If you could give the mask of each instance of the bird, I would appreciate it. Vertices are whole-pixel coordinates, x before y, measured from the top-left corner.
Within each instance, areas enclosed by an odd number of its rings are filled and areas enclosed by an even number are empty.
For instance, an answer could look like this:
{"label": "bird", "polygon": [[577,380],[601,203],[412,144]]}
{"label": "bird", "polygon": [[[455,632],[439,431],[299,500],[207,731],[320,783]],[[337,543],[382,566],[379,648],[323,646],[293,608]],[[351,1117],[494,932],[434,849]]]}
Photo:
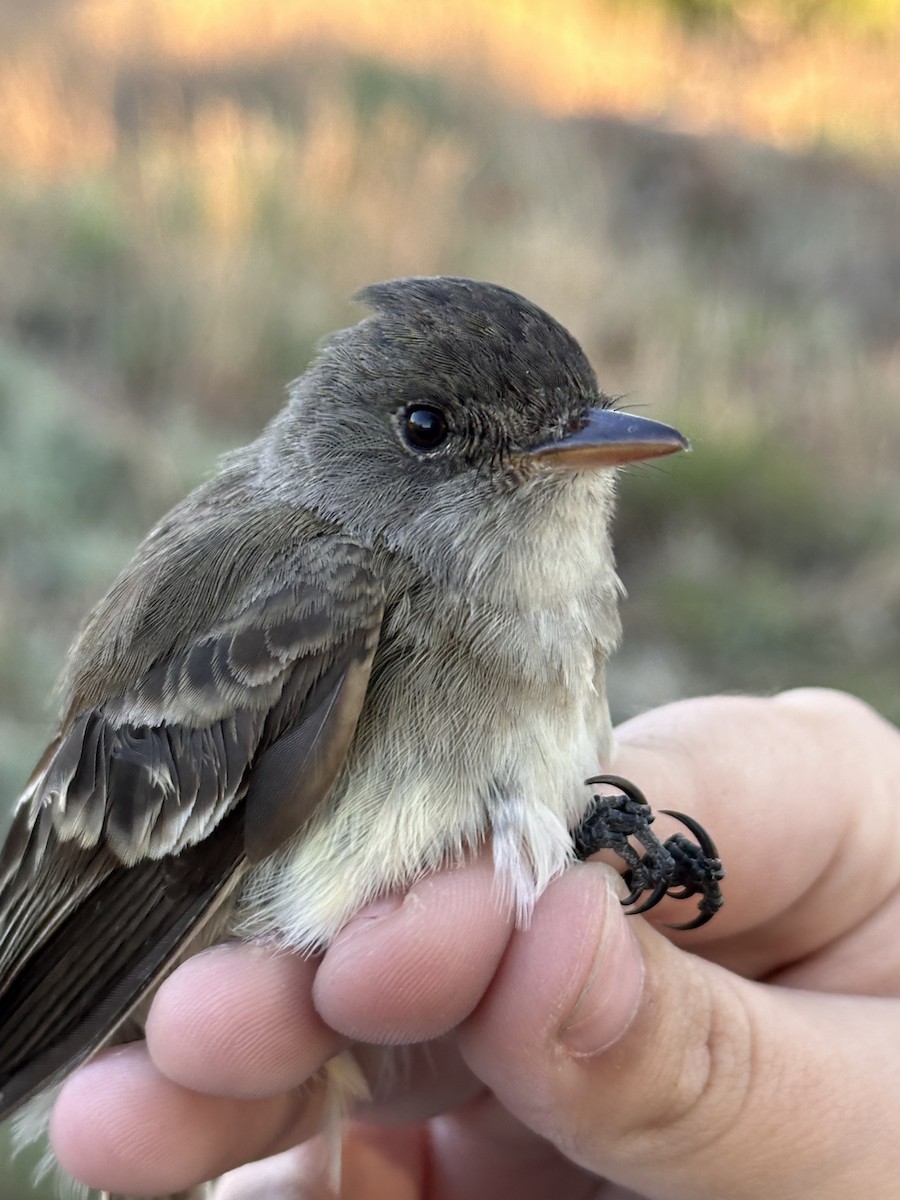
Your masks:
{"label": "bird", "polygon": [[[699,830],[699,848],[682,837],[659,848],[634,792],[596,809],[590,845],[572,837],[590,804],[587,784],[613,747],[604,668],[620,637],[619,596],[610,529],[617,467],[687,449],[687,440],[671,426],[625,412],[601,390],[585,353],[565,328],[535,304],[498,284],[438,275],[368,285],[356,296],[370,314],[329,338],[257,441],[224,457],[218,470],[160,520],[86,620],[66,660],[60,723],[16,807],[0,860],[0,1120],[25,1107],[112,1039],[181,955],[230,934],[306,953],[320,952],[363,905],[490,842],[498,885],[524,923],[541,891],[575,858],[606,844],[625,854],[634,892],[702,894],[707,916],[720,904],[715,847]],[[635,831],[644,853],[622,848]]]}

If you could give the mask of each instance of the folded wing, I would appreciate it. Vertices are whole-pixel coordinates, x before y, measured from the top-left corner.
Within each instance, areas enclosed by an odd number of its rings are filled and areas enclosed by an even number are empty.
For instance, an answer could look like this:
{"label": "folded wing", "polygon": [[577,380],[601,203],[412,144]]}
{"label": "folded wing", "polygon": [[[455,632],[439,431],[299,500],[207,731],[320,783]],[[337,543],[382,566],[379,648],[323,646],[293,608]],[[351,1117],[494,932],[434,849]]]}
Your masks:
{"label": "folded wing", "polygon": [[69,712],[19,804],[0,861],[0,1119],[66,1073],[104,1042],[236,885],[248,862],[260,860],[301,829],[330,791],[348,750],[364,699],[382,613],[383,597],[366,548],[337,537],[319,537],[312,552],[302,546],[253,581],[214,620],[101,703]]}

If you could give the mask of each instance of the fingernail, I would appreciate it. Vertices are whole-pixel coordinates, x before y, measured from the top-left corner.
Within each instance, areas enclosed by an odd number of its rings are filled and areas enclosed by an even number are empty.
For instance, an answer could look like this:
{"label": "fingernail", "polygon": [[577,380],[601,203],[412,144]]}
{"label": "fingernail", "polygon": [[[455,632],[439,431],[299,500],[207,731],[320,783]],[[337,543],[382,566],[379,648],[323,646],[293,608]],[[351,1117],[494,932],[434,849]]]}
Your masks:
{"label": "fingernail", "polygon": [[621,1038],[629,1027],[639,1007],[643,987],[644,965],[639,946],[621,906],[617,890],[618,877],[610,869],[599,865],[595,869],[608,871],[606,908],[596,954],[587,979],[567,1019],[560,1028],[559,1039],[566,1048],[580,1056],[590,1056],[602,1052]]}

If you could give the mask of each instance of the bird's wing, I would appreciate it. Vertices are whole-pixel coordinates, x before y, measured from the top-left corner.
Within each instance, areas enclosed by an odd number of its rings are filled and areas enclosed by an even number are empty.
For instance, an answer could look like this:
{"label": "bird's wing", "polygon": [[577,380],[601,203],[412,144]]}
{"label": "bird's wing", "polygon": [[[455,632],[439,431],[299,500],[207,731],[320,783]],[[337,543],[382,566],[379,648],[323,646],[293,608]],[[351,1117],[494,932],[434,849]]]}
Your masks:
{"label": "bird's wing", "polygon": [[104,702],[69,714],[19,803],[0,861],[0,1119],[72,1068],[106,1039],[235,883],[247,861],[259,861],[300,830],[330,791],[346,755],[363,703],[382,616],[383,592],[365,547],[334,537],[320,537],[250,583],[218,619],[150,666],[140,677]]}

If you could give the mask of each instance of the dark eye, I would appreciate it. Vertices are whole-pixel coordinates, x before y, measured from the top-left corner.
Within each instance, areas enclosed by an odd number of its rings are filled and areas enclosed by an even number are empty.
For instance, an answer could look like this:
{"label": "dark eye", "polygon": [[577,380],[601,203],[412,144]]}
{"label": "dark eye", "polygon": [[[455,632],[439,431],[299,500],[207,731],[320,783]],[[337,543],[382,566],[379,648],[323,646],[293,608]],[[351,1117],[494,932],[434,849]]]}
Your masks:
{"label": "dark eye", "polygon": [[402,430],[408,443],[412,448],[424,451],[434,449],[444,441],[448,433],[448,426],[444,416],[438,409],[422,406],[407,408],[401,420]]}

